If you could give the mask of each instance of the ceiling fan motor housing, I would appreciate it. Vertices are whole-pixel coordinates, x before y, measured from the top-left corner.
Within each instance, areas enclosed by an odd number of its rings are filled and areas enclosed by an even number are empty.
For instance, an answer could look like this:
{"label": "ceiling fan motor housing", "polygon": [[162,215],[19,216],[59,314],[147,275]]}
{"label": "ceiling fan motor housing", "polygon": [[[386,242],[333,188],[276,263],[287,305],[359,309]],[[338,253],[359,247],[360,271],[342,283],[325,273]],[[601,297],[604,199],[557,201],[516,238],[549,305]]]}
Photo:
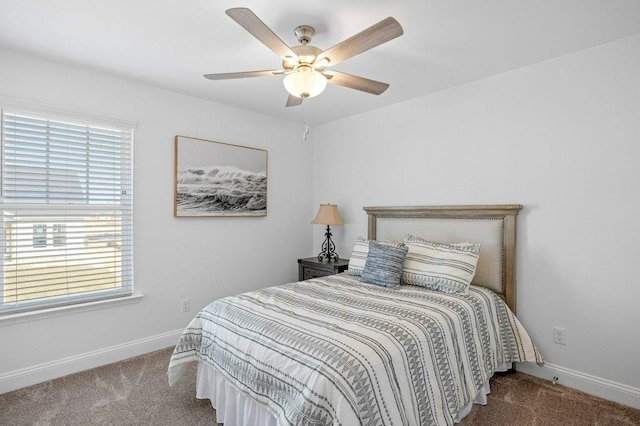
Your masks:
{"label": "ceiling fan motor housing", "polygon": [[[299,45],[297,46],[292,46],[291,49],[297,56],[298,60],[294,62],[293,61],[283,60],[282,64],[285,71],[289,71],[293,70],[296,66],[304,64],[310,65],[314,63],[315,59],[323,50],[311,45]],[[325,67],[314,67],[316,70],[321,71]]]}

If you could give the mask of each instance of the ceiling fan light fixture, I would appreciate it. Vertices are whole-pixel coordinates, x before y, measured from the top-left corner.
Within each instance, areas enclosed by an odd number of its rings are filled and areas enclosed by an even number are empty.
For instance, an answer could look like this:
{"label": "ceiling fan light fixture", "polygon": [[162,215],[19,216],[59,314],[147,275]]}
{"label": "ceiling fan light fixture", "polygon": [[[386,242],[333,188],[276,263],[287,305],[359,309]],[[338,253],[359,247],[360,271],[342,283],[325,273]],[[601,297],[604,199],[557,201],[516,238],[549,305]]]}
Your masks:
{"label": "ceiling fan light fixture", "polygon": [[294,96],[301,98],[310,98],[318,95],[323,92],[327,84],[327,79],[322,74],[307,66],[299,66],[295,71],[285,76],[283,83],[287,92]]}

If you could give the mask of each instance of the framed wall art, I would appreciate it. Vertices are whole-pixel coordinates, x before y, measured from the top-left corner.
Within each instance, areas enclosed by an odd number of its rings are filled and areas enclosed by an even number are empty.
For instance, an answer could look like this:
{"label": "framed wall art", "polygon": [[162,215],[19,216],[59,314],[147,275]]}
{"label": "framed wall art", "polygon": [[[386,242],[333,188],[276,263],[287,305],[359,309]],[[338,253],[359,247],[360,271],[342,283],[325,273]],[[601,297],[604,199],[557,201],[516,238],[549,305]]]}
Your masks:
{"label": "framed wall art", "polygon": [[246,216],[251,217],[267,215],[267,177],[268,155],[266,150],[177,135],[175,142],[174,217]]}

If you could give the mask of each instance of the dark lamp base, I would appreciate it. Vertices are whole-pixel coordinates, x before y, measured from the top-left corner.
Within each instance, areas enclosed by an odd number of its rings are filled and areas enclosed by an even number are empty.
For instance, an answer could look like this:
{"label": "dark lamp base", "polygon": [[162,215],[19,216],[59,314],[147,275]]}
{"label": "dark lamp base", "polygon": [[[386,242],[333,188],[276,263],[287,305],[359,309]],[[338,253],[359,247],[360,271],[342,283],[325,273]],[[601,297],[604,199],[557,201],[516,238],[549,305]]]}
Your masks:
{"label": "dark lamp base", "polygon": [[339,261],[339,257],[335,250],[335,245],[331,239],[332,234],[331,234],[329,224],[327,227],[325,234],[325,240],[322,245],[321,252],[317,257],[320,262],[330,263]]}

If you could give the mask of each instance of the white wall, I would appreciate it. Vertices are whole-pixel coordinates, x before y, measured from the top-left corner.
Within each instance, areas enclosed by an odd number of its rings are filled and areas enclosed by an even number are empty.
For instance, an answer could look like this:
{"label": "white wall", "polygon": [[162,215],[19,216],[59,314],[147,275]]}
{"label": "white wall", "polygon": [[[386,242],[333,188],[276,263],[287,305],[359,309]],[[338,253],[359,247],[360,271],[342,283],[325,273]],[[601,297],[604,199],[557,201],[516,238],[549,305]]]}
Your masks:
{"label": "white wall", "polygon": [[[175,344],[179,332],[204,305],[214,299],[260,287],[292,281],[297,278],[297,258],[308,254],[312,239],[311,171],[308,166],[312,145],[301,141],[298,125],[204,101],[92,71],[0,50],[0,99],[10,99],[95,115],[133,120],[137,122],[135,143],[134,218],[135,290],[145,294],[140,303],[64,315],[18,323],[0,322],[0,392],[66,373]],[[268,149],[268,216],[261,218],[173,218],[174,136],[178,134]],[[191,299],[191,312],[182,314],[180,301],[184,298]]]}
{"label": "white wall", "polygon": [[[543,377],[558,375],[562,383],[640,407],[640,331],[640,289],[637,267],[640,257],[640,166],[640,36],[636,36],[332,123],[321,126],[314,134],[314,204],[336,202],[346,223],[334,231],[339,254],[347,258],[357,236],[366,236],[366,217],[362,206],[518,203],[525,205],[518,222],[517,313],[549,364],[546,369],[526,369]],[[554,325],[567,328],[567,346],[554,344],[551,337]],[[314,229],[314,249],[322,243],[322,230]]]}

